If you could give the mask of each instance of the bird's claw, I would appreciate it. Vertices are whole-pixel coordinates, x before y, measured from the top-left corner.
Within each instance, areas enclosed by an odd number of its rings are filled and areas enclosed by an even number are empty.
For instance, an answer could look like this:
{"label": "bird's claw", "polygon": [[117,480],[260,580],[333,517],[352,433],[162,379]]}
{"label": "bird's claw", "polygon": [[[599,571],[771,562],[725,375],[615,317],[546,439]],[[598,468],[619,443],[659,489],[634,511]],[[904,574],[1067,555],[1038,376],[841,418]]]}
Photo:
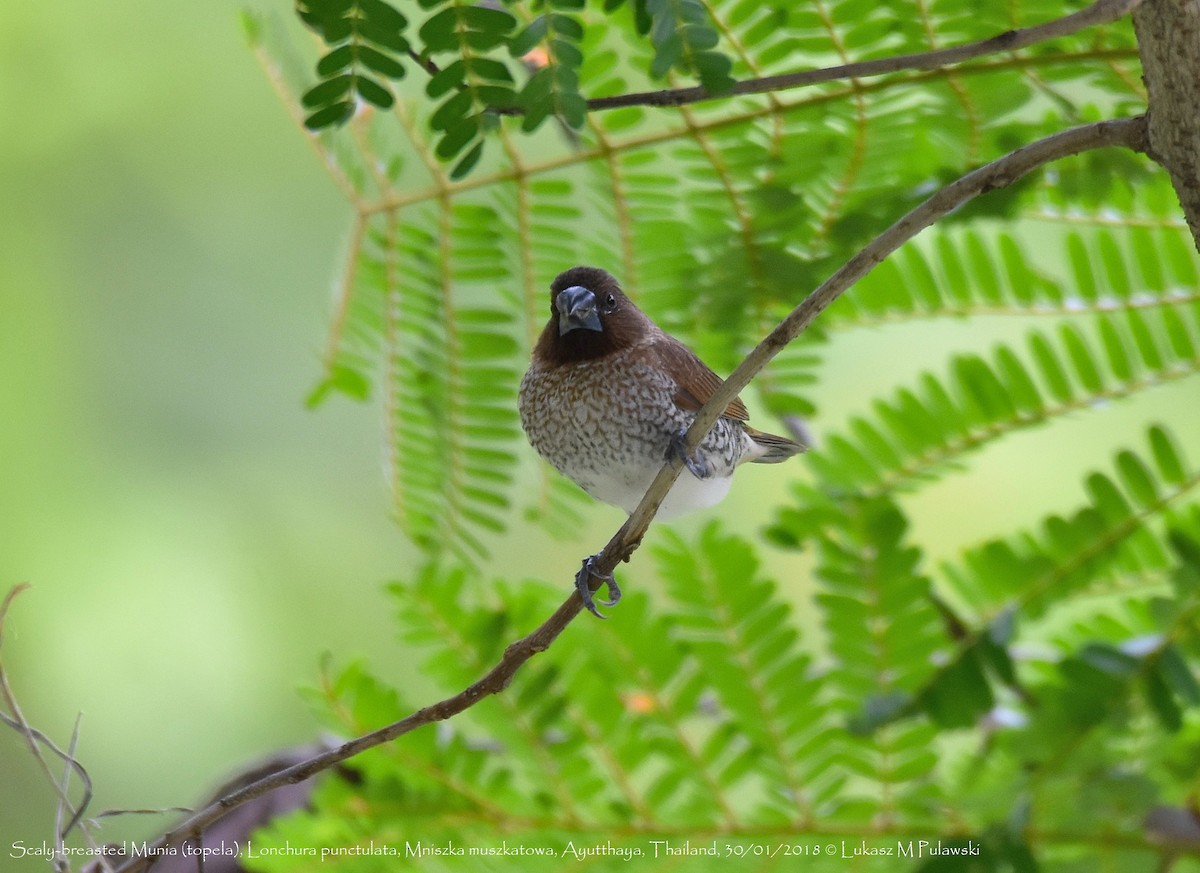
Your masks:
{"label": "bird's claw", "polygon": [[[598,571],[597,566],[600,555],[593,555],[584,560],[575,578],[575,585],[585,608],[598,618],[606,618],[597,608],[597,603],[602,606],[609,607],[617,605],[621,598],[621,592],[612,573],[605,574]],[[610,600],[594,600],[589,578],[594,576],[601,580],[607,589]]]}
{"label": "bird's claw", "polygon": [[708,479],[712,474],[710,467],[700,454],[697,447],[689,451],[686,447],[686,429],[681,429],[673,435],[668,447],[667,459],[673,462],[680,462],[698,479]]}

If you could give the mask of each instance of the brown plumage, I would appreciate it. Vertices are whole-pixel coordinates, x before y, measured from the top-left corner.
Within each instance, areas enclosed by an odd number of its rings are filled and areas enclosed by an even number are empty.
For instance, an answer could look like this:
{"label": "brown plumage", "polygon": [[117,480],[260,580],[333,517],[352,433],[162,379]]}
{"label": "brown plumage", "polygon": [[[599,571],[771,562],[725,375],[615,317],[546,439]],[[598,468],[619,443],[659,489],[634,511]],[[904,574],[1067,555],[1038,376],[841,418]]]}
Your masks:
{"label": "brown plumage", "polygon": [[[531,365],[522,382],[519,400],[522,423],[532,444],[552,465],[598,499],[633,511],[670,452],[677,451],[682,434],[722,380],[682,343],[662,331],[627,298],[612,275],[595,267],[576,267],[559,275],[551,285],[551,316],[534,349]],[[727,493],[734,468],[745,462],[776,463],[804,450],[803,446],[787,438],[764,433],[747,426],[748,412],[739,398],[734,400],[695,451],[683,459],[691,473],[682,474],[660,508],[659,517],[668,517],[716,503]]]}

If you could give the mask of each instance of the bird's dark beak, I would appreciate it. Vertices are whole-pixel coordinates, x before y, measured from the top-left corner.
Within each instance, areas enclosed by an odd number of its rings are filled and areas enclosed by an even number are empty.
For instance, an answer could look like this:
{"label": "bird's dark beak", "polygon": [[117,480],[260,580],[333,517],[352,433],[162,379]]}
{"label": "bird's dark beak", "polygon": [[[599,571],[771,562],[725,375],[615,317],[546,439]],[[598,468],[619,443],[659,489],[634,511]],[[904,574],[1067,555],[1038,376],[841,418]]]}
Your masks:
{"label": "bird's dark beak", "polygon": [[560,337],[575,329],[583,329],[602,332],[603,328],[597,310],[597,301],[593,292],[581,286],[572,286],[560,292],[555,299],[555,308],[558,314],[559,331]]}

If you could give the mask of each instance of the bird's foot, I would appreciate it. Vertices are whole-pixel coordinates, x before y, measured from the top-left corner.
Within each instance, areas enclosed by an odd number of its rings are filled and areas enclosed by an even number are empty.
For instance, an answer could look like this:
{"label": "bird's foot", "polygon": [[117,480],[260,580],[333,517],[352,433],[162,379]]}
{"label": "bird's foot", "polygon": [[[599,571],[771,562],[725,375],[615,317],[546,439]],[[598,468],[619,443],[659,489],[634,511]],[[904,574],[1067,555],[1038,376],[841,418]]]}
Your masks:
{"label": "bird's foot", "polygon": [[[607,607],[615,606],[621,600],[621,592],[612,573],[604,574],[599,572],[597,566],[602,553],[588,557],[582,563],[581,569],[577,573],[575,579],[575,585],[585,608],[598,618],[606,618],[597,608],[597,604]],[[589,581],[594,576],[601,580],[606,586],[610,600],[595,601]]]}
{"label": "bird's foot", "polygon": [[712,474],[711,468],[701,455],[698,448],[687,451],[686,446],[687,429],[681,429],[672,436],[667,452],[667,461],[682,463],[697,479],[708,479]]}

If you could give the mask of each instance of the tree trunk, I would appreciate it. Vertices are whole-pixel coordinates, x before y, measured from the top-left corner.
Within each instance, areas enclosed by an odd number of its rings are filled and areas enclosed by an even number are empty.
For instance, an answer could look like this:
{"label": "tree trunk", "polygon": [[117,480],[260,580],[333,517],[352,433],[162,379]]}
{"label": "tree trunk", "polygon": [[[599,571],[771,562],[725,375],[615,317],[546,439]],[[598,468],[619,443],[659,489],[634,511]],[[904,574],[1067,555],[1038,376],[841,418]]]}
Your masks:
{"label": "tree trunk", "polygon": [[1200,0],[1145,0],[1134,12],[1133,18],[1149,97],[1149,155],[1168,171],[1197,246],[1200,251]]}

